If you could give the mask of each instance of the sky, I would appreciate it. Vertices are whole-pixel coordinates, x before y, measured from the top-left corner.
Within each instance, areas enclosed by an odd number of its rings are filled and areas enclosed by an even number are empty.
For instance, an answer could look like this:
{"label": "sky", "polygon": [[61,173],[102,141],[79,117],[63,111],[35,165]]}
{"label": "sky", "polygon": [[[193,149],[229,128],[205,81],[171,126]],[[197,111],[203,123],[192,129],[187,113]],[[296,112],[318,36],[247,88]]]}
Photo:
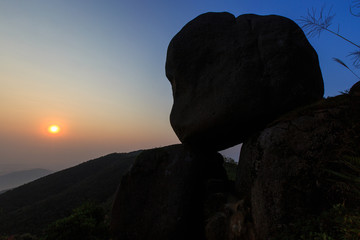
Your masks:
{"label": "sky", "polygon": [[[360,19],[349,15],[349,1],[343,0],[273,0],[269,1],[261,0],[120,0],[0,0],[0,173],[12,169],[44,168],[58,170],[76,165],[82,162],[114,152],[126,152],[164,146],[180,143],[169,124],[169,116],[173,100],[170,84],[165,75],[165,65],[167,48],[171,39],[186,23],[205,12],[230,12],[236,16],[248,13],[263,15],[273,14],[285,16],[295,21],[306,14],[309,8],[319,9],[326,3],[327,8],[331,7],[336,15],[334,19],[334,29],[340,28],[340,33],[358,43],[360,39]],[[341,39],[324,32],[318,37],[308,39],[318,54],[325,87],[325,96],[334,96],[348,89],[356,82],[356,78],[346,69],[333,61],[332,57],[338,57],[351,66],[351,60],[347,56],[355,48]],[[223,153],[237,160],[240,147],[238,146]],[[61,129],[56,135],[46,131],[51,124],[57,124]]]}

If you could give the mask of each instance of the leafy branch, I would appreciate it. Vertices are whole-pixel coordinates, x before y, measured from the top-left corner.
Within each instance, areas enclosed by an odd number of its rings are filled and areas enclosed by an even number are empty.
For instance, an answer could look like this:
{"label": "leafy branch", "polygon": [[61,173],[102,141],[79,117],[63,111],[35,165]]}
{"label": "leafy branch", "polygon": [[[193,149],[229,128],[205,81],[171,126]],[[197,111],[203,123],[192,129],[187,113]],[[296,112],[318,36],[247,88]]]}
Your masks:
{"label": "leafy branch", "polygon": [[351,5],[350,8],[350,12],[353,16],[360,17],[360,1],[356,0],[354,0]]}
{"label": "leafy branch", "polygon": [[[332,7],[326,12],[325,7],[324,5],[319,12],[313,8],[308,10],[307,15],[300,18],[299,21],[308,36],[313,37],[319,36],[324,31],[332,34],[340,38],[354,46],[359,50],[352,52],[347,56],[351,56],[353,60],[353,64],[356,68],[360,68],[360,45],[349,39],[345,37],[339,33],[339,26],[337,31],[330,28],[333,20],[335,16],[332,12]],[[353,16],[360,17],[360,0],[353,0],[350,8],[350,12]],[[360,80],[359,76],[354,73],[344,62],[337,58],[332,58],[337,62],[345,67],[349,70]]]}
{"label": "leafy branch", "polygon": [[333,60],[344,66],[346,68],[354,75],[360,80],[360,77],[351,69],[341,60],[339,59],[334,57]]}

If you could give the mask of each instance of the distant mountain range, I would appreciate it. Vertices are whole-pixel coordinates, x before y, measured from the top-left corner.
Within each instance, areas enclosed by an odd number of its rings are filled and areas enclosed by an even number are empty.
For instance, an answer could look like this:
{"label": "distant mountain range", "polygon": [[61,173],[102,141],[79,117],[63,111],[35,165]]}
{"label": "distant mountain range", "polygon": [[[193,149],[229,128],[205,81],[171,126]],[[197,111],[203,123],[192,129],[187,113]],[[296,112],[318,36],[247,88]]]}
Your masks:
{"label": "distant mountain range", "polygon": [[69,215],[73,209],[78,207],[86,201],[92,201],[107,207],[109,211],[117,188],[121,181],[124,172],[125,174],[141,151],[128,153],[113,153],[81,164],[49,175],[11,190],[5,192],[0,195],[0,234],[31,233],[37,234],[42,232],[49,224],[58,219]]}
{"label": "distant mountain range", "polygon": [[0,193],[4,191],[4,190],[8,190],[17,187],[21,185],[32,181],[50,174],[52,173],[52,171],[44,169],[32,169],[30,170],[18,171],[10,173],[3,175],[0,176]]}

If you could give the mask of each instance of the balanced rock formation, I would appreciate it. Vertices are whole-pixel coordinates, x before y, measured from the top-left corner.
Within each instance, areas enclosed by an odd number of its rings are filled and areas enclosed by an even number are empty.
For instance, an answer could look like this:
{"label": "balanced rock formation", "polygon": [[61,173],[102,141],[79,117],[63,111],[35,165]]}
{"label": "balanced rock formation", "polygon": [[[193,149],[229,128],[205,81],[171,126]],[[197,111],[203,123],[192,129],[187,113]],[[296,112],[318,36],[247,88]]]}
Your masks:
{"label": "balanced rock formation", "polygon": [[[360,156],[360,96],[342,95],[336,97],[323,100],[316,104],[292,112],[282,117],[262,131],[245,141],[242,147],[238,168],[236,183],[236,190],[239,196],[247,201],[251,210],[254,229],[258,240],[270,239],[286,229],[300,219],[304,219],[308,216],[319,216],[323,210],[333,205],[346,203],[346,206],[360,206],[360,194],[354,195],[356,187],[351,185],[351,177],[354,172],[346,158]],[[290,232],[294,233],[298,229],[294,229]]]}
{"label": "balanced rock formation", "polygon": [[181,30],[171,41],[168,48],[166,64],[166,75],[172,86],[174,101],[170,117],[171,124],[180,141],[196,148],[204,148],[220,150],[233,146],[241,142],[281,114],[299,106],[308,104],[323,98],[323,82],[318,60],[317,54],[307,40],[302,30],[292,21],[286,18],[274,15],[266,16],[261,16],[250,14],[242,15],[236,18],[231,13],[207,13],[197,17],[184,26]]}
{"label": "balanced rock formation", "polygon": [[227,180],[226,173],[223,167],[223,159],[221,155],[215,152],[202,153],[189,151],[181,144],[144,151],[139,155],[131,169],[122,179],[113,207],[111,228],[115,239],[127,240],[148,239],[166,240],[205,239],[204,230],[204,204],[212,193],[226,191]]}
{"label": "balanced rock formation", "polygon": [[[189,22],[170,42],[166,62],[166,74],[172,85],[174,102],[170,117],[172,127],[183,144],[144,151],[139,155],[129,172],[123,177],[114,201],[111,223],[113,239],[126,240],[149,239],[166,240],[171,239],[228,240],[264,240],[278,232],[282,225],[303,213],[315,211],[319,205],[318,197],[325,199],[338,196],[321,189],[333,189],[320,186],[331,183],[318,181],[320,175],[314,169],[322,165],[325,158],[332,156],[336,140],[347,128],[336,120],[338,115],[349,112],[346,104],[342,107],[317,108],[308,114],[304,114],[268,125],[281,115],[296,108],[323,99],[323,82],[317,56],[301,29],[291,20],[278,16],[242,15],[236,18],[228,13],[206,13]],[[223,165],[223,158],[217,151],[230,147],[245,141],[241,155],[235,189],[233,182],[228,181]]]}

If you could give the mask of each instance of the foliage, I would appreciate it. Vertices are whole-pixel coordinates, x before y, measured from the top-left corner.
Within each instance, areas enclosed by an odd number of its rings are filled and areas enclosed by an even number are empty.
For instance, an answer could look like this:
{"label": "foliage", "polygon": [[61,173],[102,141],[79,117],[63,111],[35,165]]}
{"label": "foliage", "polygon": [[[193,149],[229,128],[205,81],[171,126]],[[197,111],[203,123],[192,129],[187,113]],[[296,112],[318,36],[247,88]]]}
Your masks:
{"label": "foliage", "polygon": [[359,146],[360,138],[360,113],[359,109],[360,99],[352,97],[346,94],[324,99],[314,104],[294,111],[282,117],[284,121],[293,119],[299,116],[307,115],[324,109],[343,109],[348,108],[336,119],[342,124],[348,127],[342,131],[341,136],[334,151],[333,158],[324,160],[319,167],[323,171],[316,171],[319,177],[317,183],[322,194],[326,195],[326,198],[322,198],[321,209],[314,213],[304,216],[300,219],[293,219],[290,223],[283,227],[281,235],[277,236],[276,240],[360,240],[360,234],[360,150]]}
{"label": "foliage", "polygon": [[[343,202],[333,205],[332,208],[324,210],[320,215],[307,216],[286,227],[281,235],[277,236],[276,240],[360,240],[360,206],[357,204],[360,199],[360,157],[355,157],[345,156],[334,162],[330,162],[331,164],[324,171],[328,173],[328,177],[327,181],[334,183],[334,185],[340,189],[344,187]],[[349,205],[345,206],[346,202],[353,203]]]}
{"label": "foliage", "polygon": [[350,5],[350,10],[351,14],[357,17],[360,17],[360,1],[353,0],[351,6]]}
{"label": "foliage", "polygon": [[[354,75],[359,79],[360,79],[360,77],[350,68],[341,60],[337,58],[333,58],[333,60],[337,62],[346,68]],[[356,60],[359,61],[360,59],[360,50],[359,52],[359,58]]]}
{"label": "foliage", "polygon": [[93,203],[85,203],[80,207],[75,209],[71,215],[62,219],[58,220],[50,225],[46,231],[46,236],[43,240],[76,240],[81,239],[86,240],[109,239],[109,232],[108,227],[105,223],[105,219],[104,210],[100,207]]}
{"label": "foliage", "polygon": [[237,168],[237,164],[232,158],[224,157],[224,167],[228,176],[228,179],[232,181],[235,181],[236,177]]}
{"label": "foliage", "polygon": [[336,204],[330,209],[325,211],[319,216],[308,216],[308,217],[298,221],[291,226],[288,227],[281,235],[277,236],[276,240],[358,240],[360,236],[360,209],[358,208],[354,209],[346,208],[344,204]]}
{"label": "foliage", "polygon": [[[307,15],[300,18],[299,21],[303,29],[307,32],[308,36],[312,37],[319,36],[324,31],[332,34],[342,39],[347,42],[356,47],[356,50],[347,55],[353,58],[353,64],[356,68],[360,68],[360,45],[349,39],[340,34],[339,28],[336,30],[330,28],[333,20],[335,16],[332,12],[332,7],[327,12],[323,5],[319,12],[314,9],[308,10]],[[353,0],[350,8],[350,12],[353,16],[360,17],[360,0]],[[333,59],[352,72],[359,80],[360,77],[353,71],[341,60],[337,58]]]}
{"label": "foliage", "polygon": [[320,36],[321,32],[325,30],[331,33],[336,35],[337,33],[329,29],[332,23],[332,21],[335,16],[336,15],[332,13],[332,9],[331,7],[327,13],[323,12],[325,11],[325,7],[323,6],[320,11],[321,12],[317,13],[317,10],[313,8],[310,11],[308,8],[307,16],[303,17],[301,17],[299,21],[302,23],[302,28],[307,31],[307,34],[311,37],[313,37]]}
{"label": "foliage", "polygon": [[326,169],[326,170],[331,176],[330,181],[337,181],[337,182],[341,181],[346,183],[354,193],[356,193],[359,199],[360,199],[360,157],[356,157],[346,156],[339,160],[340,161],[333,162],[335,166],[331,169]]}
{"label": "foliage", "polygon": [[[70,215],[73,209],[79,206],[86,201],[94,201],[100,203],[109,203],[113,197],[124,173],[126,173],[138,154],[128,153],[119,154],[115,153],[103,157],[86,162],[76,166],[53,174],[0,195],[0,234],[6,234],[10,236],[15,234],[28,233],[39,235],[51,223],[65,216]],[[106,208],[109,212],[110,204],[107,204]]]}

